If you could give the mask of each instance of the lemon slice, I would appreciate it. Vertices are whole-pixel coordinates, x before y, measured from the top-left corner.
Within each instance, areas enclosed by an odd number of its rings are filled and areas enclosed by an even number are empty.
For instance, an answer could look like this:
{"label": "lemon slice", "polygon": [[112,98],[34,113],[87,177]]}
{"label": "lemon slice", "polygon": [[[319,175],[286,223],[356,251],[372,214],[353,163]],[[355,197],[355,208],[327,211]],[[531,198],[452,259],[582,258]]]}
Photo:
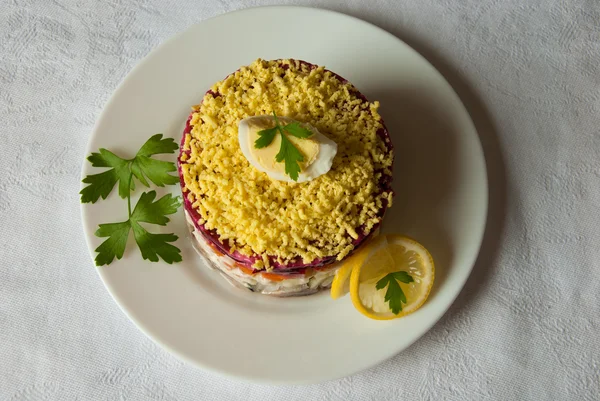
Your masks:
{"label": "lemon slice", "polygon": [[360,249],[348,258],[338,270],[335,275],[332,283],[330,295],[333,299],[337,299],[345,295],[349,292],[349,280],[351,273],[353,270],[362,266],[370,255],[379,249],[387,247],[387,240],[385,236],[377,236],[364,245]]}
{"label": "lemon slice", "polygon": [[[351,270],[349,288],[352,301],[356,309],[371,319],[386,320],[398,318],[411,313],[421,307],[428,297],[434,281],[434,262],[428,251],[419,243],[409,238],[397,235],[386,235],[384,245],[372,248],[367,260]],[[403,271],[409,274],[414,281],[406,283],[397,281],[407,301],[401,303],[402,309],[396,314],[391,311],[390,304],[385,298],[390,283],[379,289],[376,288],[378,282],[390,273],[394,273],[399,271]]]}

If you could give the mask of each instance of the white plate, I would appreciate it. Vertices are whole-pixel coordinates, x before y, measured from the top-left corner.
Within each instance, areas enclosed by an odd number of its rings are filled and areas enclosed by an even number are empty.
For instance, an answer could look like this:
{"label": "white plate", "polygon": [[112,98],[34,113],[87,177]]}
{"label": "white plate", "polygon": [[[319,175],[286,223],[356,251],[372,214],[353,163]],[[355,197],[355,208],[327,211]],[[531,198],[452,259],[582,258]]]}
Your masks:
{"label": "white plate", "polygon": [[[311,383],[342,377],[372,366],[396,354],[418,339],[443,315],[458,294],[471,271],[481,243],[487,211],[487,177],[479,138],[465,109],[452,88],[429,63],[402,41],[373,25],[345,15],[317,9],[290,7],[263,7],[234,12],[202,22],[163,44],[146,57],[125,79],[106,106],[89,141],[88,154],[104,146],[124,156],[133,155],[145,140],[159,131],[178,140],[191,105],[198,103],[210,85],[255,59],[296,58],[323,65],[351,81],[368,99],[381,101],[381,111],[396,149],[394,180],[397,198],[384,223],[384,231],[408,234],[429,248],[436,262],[436,282],[429,300],[419,311],[403,319],[387,322],[372,321],[354,310],[349,297],[333,302],[327,293],[306,297],[279,299],[237,290],[203,265],[192,250],[181,210],[163,232],[175,232],[180,238],[175,244],[182,249],[183,263],[172,265],[144,262],[131,237],[124,258],[98,270],[108,290],[127,315],[152,339],[183,359],[207,369],[240,378],[273,383]],[[126,220],[126,205],[114,190],[107,200],[81,206],[84,228],[90,253],[103,241],[93,235],[98,224]],[[85,162],[82,175],[99,172]],[[285,32],[277,32],[273,26],[285,20]],[[178,185],[169,190],[179,193]]]}

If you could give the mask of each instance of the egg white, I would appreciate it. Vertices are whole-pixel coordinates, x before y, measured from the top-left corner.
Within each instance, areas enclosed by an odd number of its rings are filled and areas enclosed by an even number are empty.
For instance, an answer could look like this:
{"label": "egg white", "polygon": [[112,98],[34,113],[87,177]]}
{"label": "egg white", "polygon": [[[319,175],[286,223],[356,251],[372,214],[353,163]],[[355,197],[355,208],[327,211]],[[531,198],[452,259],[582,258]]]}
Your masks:
{"label": "egg white", "polygon": [[[238,126],[238,138],[241,149],[244,155],[251,165],[260,171],[265,173],[271,178],[275,180],[290,182],[305,182],[310,181],[328,172],[331,168],[335,156],[337,152],[337,144],[333,141],[321,133],[313,126],[306,123],[301,123],[313,133],[310,138],[316,142],[320,148],[316,158],[305,170],[300,172],[297,181],[293,181],[287,174],[266,169],[257,161],[251,151],[251,147],[255,144],[250,143],[249,136],[250,122],[255,119],[273,118],[270,116],[255,116],[242,119]],[[285,117],[278,117],[282,123],[289,123],[295,120]]]}

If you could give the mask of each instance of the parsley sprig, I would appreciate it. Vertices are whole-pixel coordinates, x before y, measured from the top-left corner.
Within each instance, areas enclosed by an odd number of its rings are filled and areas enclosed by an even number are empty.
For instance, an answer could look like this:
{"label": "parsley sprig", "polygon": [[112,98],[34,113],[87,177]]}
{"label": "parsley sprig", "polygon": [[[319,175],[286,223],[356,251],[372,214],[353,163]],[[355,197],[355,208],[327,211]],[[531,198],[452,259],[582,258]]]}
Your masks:
{"label": "parsley sprig", "polygon": [[293,122],[282,126],[275,112],[273,112],[275,123],[275,127],[268,129],[262,130],[258,132],[259,137],[255,142],[255,148],[260,149],[269,146],[278,132],[281,136],[281,143],[279,152],[276,155],[276,162],[285,162],[285,172],[292,180],[297,181],[299,173],[301,170],[299,163],[304,161],[304,155],[298,150],[284,133],[284,131],[298,138],[308,138],[313,135],[312,131],[305,128],[297,122]]}
{"label": "parsley sprig", "polygon": [[136,242],[144,259],[156,262],[161,258],[169,264],[182,260],[181,251],[171,243],[179,238],[173,234],[154,234],[147,231],[140,223],[146,223],[164,226],[170,221],[167,215],[174,214],[182,204],[180,198],[168,194],[155,201],[156,194],[154,190],[142,193],[133,210],[131,206],[131,193],[135,188],[134,176],[143,186],[149,187],[149,181],[160,187],[177,183],[179,178],[168,173],[176,171],[175,163],[154,159],[150,156],[158,154],[167,154],[175,152],[179,148],[172,138],[162,139],[162,134],[156,134],[147,141],[132,159],[124,159],[103,148],[87,157],[93,167],[110,167],[102,173],[85,176],[83,183],[90,184],[80,191],[81,203],[94,203],[101,198],[105,200],[117,183],[119,196],[127,199],[128,217],[126,221],[116,223],[100,224],[94,235],[107,239],[95,250],[98,254],[95,259],[97,266],[108,265],[116,258],[121,259],[125,250],[130,231],[132,231]]}
{"label": "parsley sprig", "polygon": [[404,271],[395,272],[389,273],[378,281],[376,285],[377,290],[382,289],[387,286],[387,290],[384,299],[388,304],[393,314],[399,314],[402,310],[402,305],[407,303],[406,297],[398,282],[399,281],[406,284],[414,281],[411,275]]}

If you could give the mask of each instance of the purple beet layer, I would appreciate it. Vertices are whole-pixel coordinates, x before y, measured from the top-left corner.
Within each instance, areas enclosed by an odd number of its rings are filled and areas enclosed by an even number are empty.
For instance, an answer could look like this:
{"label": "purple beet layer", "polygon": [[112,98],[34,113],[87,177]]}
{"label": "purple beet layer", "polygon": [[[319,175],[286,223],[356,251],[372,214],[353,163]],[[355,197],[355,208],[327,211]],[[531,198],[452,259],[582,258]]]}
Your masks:
{"label": "purple beet layer", "polygon": [[[188,199],[185,193],[183,193],[184,205],[185,210],[189,213],[192,218],[196,229],[202,234],[206,241],[212,244],[223,253],[238,263],[256,271],[253,267],[254,262],[261,258],[257,255],[249,256],[243,255],[237,251],[231,252],[229,245],[221,242],[216,231],[207,229],[204,225],[198,223],[201,217]],[[309,263],[304,263],[301,258],[282,264],[277,261],[275,257],[269,256],[270,262],[276,271],[281,272],[287,272],[297,274],[303,274],[307,268],[319,268],[330,264],[336,261],[336,257],[334,256],[316,259]],[[354,250],[347,257],[355,251],[369,238],[376,232],[380,225],[388,205],[387,200],[382,199],[382,207],[379,212],[380,222],[374,226],[368,234],[364,233],[362,226],[357,230],[358,238],[353,240]],[[181,165],[187,162],[181,162],[181,154],[186,153],[183,149],[186,134],[190,133],[192,128],[190,122],[193,112],[187,119],[181,142],[180,153],[178,160],[178,169],[182,191],[185,186]],[[387,128],[381,119],[382,128],[377,131],[378,136],[382,139],[389,152],[393,151],[393,146]],[[379,193],[392,191],[391,185],[392,177],[388,175],[382,175],[379,185]],[[362,93],[357,91],[353,94],[365,102],[369,102]],[[308,66],[312,69],[317,68],[317,66],[302,60],[297,60],[301,63]],[[339,75],[329,71],[339,80],[343,83],[349,82]],[[214,96],[220,96],[209,89],[208,93]],[[288,65],[283,65],[283,69],[287,69]]]}

